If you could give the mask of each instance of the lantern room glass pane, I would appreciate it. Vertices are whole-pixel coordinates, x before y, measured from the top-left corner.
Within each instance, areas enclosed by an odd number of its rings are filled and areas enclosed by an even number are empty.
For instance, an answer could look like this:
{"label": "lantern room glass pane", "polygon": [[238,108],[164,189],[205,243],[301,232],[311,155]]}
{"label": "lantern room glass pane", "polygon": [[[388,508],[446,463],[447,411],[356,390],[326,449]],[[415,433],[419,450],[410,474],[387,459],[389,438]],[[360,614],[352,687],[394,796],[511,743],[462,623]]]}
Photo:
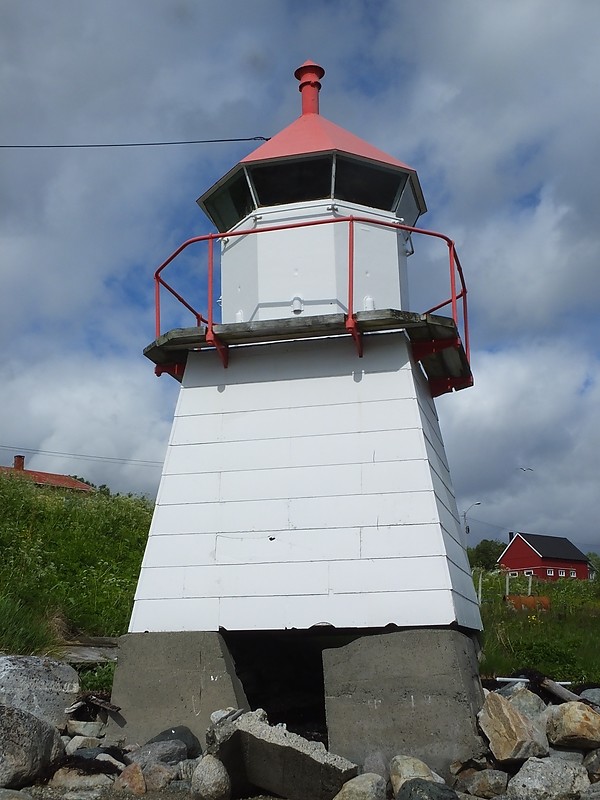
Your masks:
{"label": "lantern room glass pane", "polygon": [[246,177],[242,170],[232,177],[209,198],[205,202],[206,209],[219,231],[223,232],[230,229],[254,209],[254,205]]}
{"label": "lantern room glass pane", "polygon": [[331,196],[332,156],[322,157],[292,161],[279,161],[279,163],[249,166],[248,170],[254,186],[260,206],[271,206],[327,198]]}
{"label": "lantern room glass pane", "polygon": [[393,210],[394,206],[407,179],[407,174],[361,162],[338,155],[336,163],[336,173],[334,198],[388,211]]}

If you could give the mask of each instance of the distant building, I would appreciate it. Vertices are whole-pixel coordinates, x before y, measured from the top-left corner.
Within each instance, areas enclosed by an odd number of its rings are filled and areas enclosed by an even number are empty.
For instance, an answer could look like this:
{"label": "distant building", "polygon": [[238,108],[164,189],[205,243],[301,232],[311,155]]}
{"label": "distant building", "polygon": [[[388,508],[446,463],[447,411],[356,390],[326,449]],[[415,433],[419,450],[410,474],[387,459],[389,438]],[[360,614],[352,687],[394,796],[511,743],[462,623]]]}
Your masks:
{"label": "distant building", "polygon": [[547,580],[557,580],[563,578],[586,580],[594,577],[593,568],[586,556],[566,538],[518,532],[509,534],[511,538],[508,545],[498,559],[497,563],[513,577],[525,575]]}
{"label": "distant building", "polygon": [[13,467],[0,466],[0,472],[6,474],[12,475],[21,479],[28,480],[38,485],[64,489],[82,492],[95,492],[94,488],[84,482],[69,476],[58,474],[25,469],[25,457],[17,454],[14,458],[14,463]]}

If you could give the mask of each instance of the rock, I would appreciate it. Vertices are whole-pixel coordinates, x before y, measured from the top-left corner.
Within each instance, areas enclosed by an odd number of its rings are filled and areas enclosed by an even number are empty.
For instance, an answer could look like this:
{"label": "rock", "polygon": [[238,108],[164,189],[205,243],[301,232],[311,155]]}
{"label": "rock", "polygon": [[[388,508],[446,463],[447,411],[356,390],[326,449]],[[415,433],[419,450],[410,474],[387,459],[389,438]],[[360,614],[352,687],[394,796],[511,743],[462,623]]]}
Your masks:
{"label": "rock", "polygon": [[479,770],[473,767],[465,767],[460,772],[460,773],[451,780],[449,784],[458,793],[467,793],[467,783],[473,776],[479,772]]}
{"label": "rock", "polygon": [[32,800],[32,796],[25,792],[11,789],[4,788],[0,788],[0,800]]}
{"label": "rock", "polygon": [[115,790],[127,791],[139,796],[146,793],[146,785],[141,766],[137,763],[132,763],[125,768],[115,780],[114,785]]}
{"label": "rock", "polygon": [[227,720],[232,721],[239,716],[244,713],[244,710],[231,707],[215,711],[210,714],[210,720],[212,725],[217,725]]}
{"label": "rock", "polygon": [[96,762],[104,762],[110,764],[115,768],[116,772],[122,772],[126,765],[122,762],[118,760],[108,753],[106,752],[100,752],[95,759]]}
{"label": "rock", "polygon": [[440,784],[421,778],[415,778],[405,782],[396,796],[396,800],[457,800],[458,794],[452,789],[444,784]]}
{"label": "rock", "polygon": [[574,763],[581,764],[583,763],[584,755],[581,751],[562,749],[556,749],[550,746],[549,751],[549,757],[555,759],[560,759]]}
{"label": "rock", "polygon": [[171,782],[177,778],[178,772],[178,767],[163,763],[157,762],[153,762],[143,769],[143,773],[147,791],[163,791]]}
{"label": "rock", "polygon": [[582,762],[588,773],[590,779],[592,783],[600,782],[600,750],[593,750],[586,755]]}
{"label": "rock", "polygon": [[521,768],[517,774],[509,781],[507,793],[510,800],[578,800],[580,794],[591,785],[585,768],[579,765],[553,759],[546,759],[530,758]]}
{"label": "rock", "polygon": [[547,721],[547,735],[551,744],[560,746],[575,747],[591,750],[600,747],[600,714],[581,702],[573,701],[557,706]]}
{"label": "rock", "polygon": [[535,719],[545,712],[547,704],[539,697],[524,686],[515,690],[508,699],[512,707],[524,715],[530,718]]}
{"label": "rock", "polygon": [[187,750],[187,758],[195,758],[202,753],[201,743],[198,739],[187,726],[175,726],[161,732],[149,740],[146,744],[151,744],[156,742],[171,741],[175,740],[183,742],[186,746]]}
{"label": "rock", "polygon": [[528,684],[522,680],[516,679],[513,682],[505,684],[498,689],[492,693],[500,695],[508,699],[514,695],[517,692],[523,689],[526,689]]}
{"label": "rock", "polygon": [[581,698],[589,700],[594,703],[600,705],[600,688],[592,688],[584,690],[579,694]]}
{"label": "rock", "polygon": [[508,776],[504,771],[492,769],[486,769],[474,773],[464,781],[465,790],[468,794],[483,798],[494,798],[507,792]]}
{"label": "rock", "polygon": [[489,741],[490,749],[497,761],[501,762],[525,760],[530,757],[543,756],[548,755],[548,743],[545,731],[532,720],[519,712],[503,697],[495,692],[489,694],[486,698],[482,709],[478,715],[479,725]]}
{"label": "rock", "polygon": [[53,788],[57,789],[76,790],[112,787],[113,781],[111,777],[103,773],[97,774],[82,774],[79,770],[68,767],[61,767],[53,776],[48,785]]}
{"label": "rock", "polygon": [[71,755],[81,748],[91,748],[98,747],[101,743],[102,739],[83,736],[78,735],[73,737],[66,746],[65,750],[67,755]]}
{"label": "rock", "polygon": [[27,712],[55,727],[61,729],[65,727],[67,720],[65,709],[75,701],[79,692],[79,680],[77,672],[70,665],[51,659],[32,656],[0,656],[0,704]]}
{"label": "rock", "polygon": [[74,790],[68,791],[62,795],[62,800],[101,800],[105,790],[102,788],[98,789],[90,789]]}
{"label": "rock", "polygon": [[363,773],[373,773],[381,776],[387,783],[390,779],[389,766],[387,761],[381,751],[372,751],[374,752],[368,753],[363,764]]}
{"label": "rock", "polygon": [[195,759],[186,759],[180,762],[177,766],[178,775],[176,779],[190,782],[194,772],[200,762],[202,757],[200,756]]}
{"label": "rock", "polygon": [[600,800],[600,786],[596,784],[592,784],[592,785],[582,792],[580,796],[580,800]]}
{"label": "rock", "polygon": [[227,771],[224,765],[216,757],[209,755],[205,755],[201,760],[192,777],[191,786],[191,794],[192,800],[229,800],[231,793],[231,782]]}
{"label": "rock", "polygon": [[64,746],[57,729],[32,714],[18,709],[0,705],[0,788],[19,788],[42,778],[64,758]]}
{"label": "rock", "polygon": [[100,720],[92,721],[87,721],[72,719],[67,719],[67,733],[71,736],[81,736],[86,737],[99,738],[103,736],[107,725]]}
{"label": "rock", "polygon": [[395,797],[404,783],[415,778],[421,778],[425,780],[434,781],[443,783],[443,780],[434,778],[434,774],[426,764],[418,758],[406,755],[397,755],[391,760],[389,770],[391,783]]}
{"label": "rock", "polygon": [[161,762],[174,765],[187,758],[187,745],[181,741],[173,739],[174,740],[167,740],[151,742],[129,753],[129,758],[131,762],[138,763],[143,768],[154,761]]}
{"label": "rock", "polygon": [[386,781],[379,774],[371,773],[364,773],[346,782],[342,787],[339,793],[335,796],[334,800],[385,800],[386,796]]}

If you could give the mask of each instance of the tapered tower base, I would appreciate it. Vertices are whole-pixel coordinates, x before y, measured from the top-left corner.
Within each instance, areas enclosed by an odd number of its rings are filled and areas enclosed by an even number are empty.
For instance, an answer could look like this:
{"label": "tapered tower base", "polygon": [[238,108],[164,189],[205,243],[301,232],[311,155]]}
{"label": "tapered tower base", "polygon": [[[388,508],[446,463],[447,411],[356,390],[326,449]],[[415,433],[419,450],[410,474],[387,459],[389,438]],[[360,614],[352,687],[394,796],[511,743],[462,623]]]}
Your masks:
{"label": "tapered tower base", "polygon": [[408,336],[401,331],[366,337],[364,358],[359,360],[349,338],[314,339],[249,346],[233,351],[226,371],[212,350],[189,353],[131,620],[130,632],[307,629],[317,625],[352,628],[447,626],[453,624],[476,630],[482,627],[436,413],[427,380],[413,360]]}

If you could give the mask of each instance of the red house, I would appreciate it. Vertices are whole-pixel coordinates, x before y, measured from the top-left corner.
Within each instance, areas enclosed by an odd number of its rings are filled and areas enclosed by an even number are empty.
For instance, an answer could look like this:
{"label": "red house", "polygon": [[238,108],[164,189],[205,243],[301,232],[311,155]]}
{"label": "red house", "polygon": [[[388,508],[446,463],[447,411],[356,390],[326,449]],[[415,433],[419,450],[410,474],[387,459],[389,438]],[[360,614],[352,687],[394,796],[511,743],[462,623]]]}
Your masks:
{"label": "red house", "polygon": [[30,481],[38,485],[87,493],[94,492],[94,488],[80,480],[64,475],[25,469],[25,457],[17,454],[14,458],[14,467],[8,467],[0,466],[0,472]]}
{"label": "red house", "polygon": [[563,578],[571,578],[586,580],[593,578],[593,568],[585,555],[566,538],[518,532],[509,534],[510,542],[496,562],[513,577],[520,575],[531,576],[546,580],[557,580]]}

